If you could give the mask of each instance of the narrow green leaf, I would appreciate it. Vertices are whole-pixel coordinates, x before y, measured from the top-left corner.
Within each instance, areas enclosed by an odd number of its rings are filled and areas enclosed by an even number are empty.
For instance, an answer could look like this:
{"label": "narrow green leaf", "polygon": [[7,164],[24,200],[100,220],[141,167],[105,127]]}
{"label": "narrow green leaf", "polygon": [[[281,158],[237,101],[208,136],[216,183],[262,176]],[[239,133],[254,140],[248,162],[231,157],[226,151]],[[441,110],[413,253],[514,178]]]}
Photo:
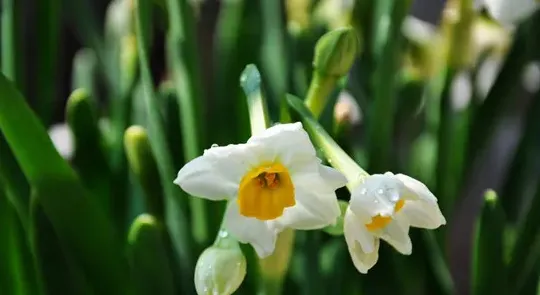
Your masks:
{"label": "narrow green leaf", "polygon": [[20,17],[22,14],[22,5],[20,1],[14,0],[2,0],[1,23],[1,64],[4,75],[14,82],[17,87],[23,91],[24,87],[22,69],[23,71],[22,56],[22,44],[21,40],[22,32],[20,29]]}
{"label": "narrow green leaf", "polygon": [[144,24],[140,14],[144,11],[146,5],[149,5],[149,1],[140,0],[135,1],[136,9],[136,28],[139,53],[139,59],[141,75],[141,81],[143,88],[148,124],[148,135],[152,151],[156,158],[156,161],[160,176],[165,198],[164,202],[165,210],[165,224],[171,238],[174,249],[179,258],[183,281],[183,285],[187,290],[192,277],[192,272],[193,260],[187,212],[186,196],[180,188],[175,187],[173,183],[176,172],[172,164],[172,157],[168,148],[166,136],[164,132],[163,122],[154,92],[151,74],[148,67],[148,59],[145,46]]}
{"label": "narrow green leaf", "polygon": [[130,263],[135,281],[137,282],[139,294],[144,295],[171,295],[176,294],[174,284],[173,275],[170,264],[170,257],[166,256],[167,250],[163,230],[157,220],[152,215],[144,214],[136,218],[131,227],[128,238]]}
{"label": "narrow green leaf", "polygon": [[31,203],[31,225],[29,233],[36,266],[44,292],[43,293],[48,295],[63,294],[75,294],[88,295],[93,293],[87,284],[86,280],[80,266],[75,263],[72,256],[61,244],[55,232],[53,227],[40,204],[39,195],[34,194]]}
{"label": "narrow green leaf", "polygon": [[0,244],[0,294],[24,295],[29,294],[41,294],[38,283],[36,279],[32,261],[32,257],[24,231],[13,207],[8,201],[2,189],[4,184],[0,180],[0,239],[2,242]]}
{"label": "narrow green leaf", "polygon": [[[242,126],[242,120],[246,120],[247,114],[240,87],[230,87],[236,84],[241,73],[245,65],[243,61],[249,58],[249,54],[246,54],[245,49],[256,51],[256,45],[252,46],[253,38],[245,33],[246,28],[254,29],[246,22],[245,13],[250,6],[258,3],[240,0],[238,1],[222,1],[216,27],[215,42],[213,55],[215,63],[214,77],[215,85],[212,90],[213,103],[209,105],[211,116],[211,124],[214,126],[227,126],[227,128],[211,128],[213,142],[220,144],[224,144],[232,139],[236,141],[242,139],[240,135],[244,130],[246,125]],[[238,103],[239,99],[243,103]]]}
{"label": "narrow green leaf", "polygon": [[110,180],[111,175],[107,157],[98,125],[96,110],[91,100],[88,92],[84,89],[78,89],[71,94],[67,102],[66,111],[66,119],[74,137],[74,154],[72,163],[83,183],[98,200],[105,212],[109,213],[111,209]]}
{"label": "narrow green leaf", "polygon": [[138,179],[141,185],[145,195],[146,208],[151,215],[156,217],[159,222],[164,222],[163,194],[163,190],[160,183],[159,171],[156,164],[155,158],[152,152],[147,132],[143,127],[137,126],[132,126],[126,130],[124,138],[124,144],[130,168]]}
{"label": "narrow green leaf", "polygon": [[176,89],[171,81],[164,81],[159,86],[158,93],[162,112],[164,119],[167,139],[173,159],[175,168],[180,169],[185,162],[183,149],[184,145],[182,136],[179,136],[181,133],[180,127],[181,123],[179,115],[180,111],[177,98]]}
{"label": "narrow green leaf", "polygon": [[507,294],[506,267],[504,262],[503,243],[503,238],[505,222],[504,214],[500,205],[496,192],[489,190],[485,193],[483,207],[480,215],[476,222],[475,237],[473,252],[472,295]]}
{"label": "narrow green leaf", "polygon": [[0,128],[12,150],[27,179],[41,199],[41,203],[46,214],[50,220],[62,244],[73,253],[75,260],[80,263],[90,283],[95,289],[98,294],[131,294],[126,262],[121,254],[121,249],[112,226],[93,198],[88,195],[74,172],[55,149],[45,129],[31,110],[22,97],[4,75],[0,75]]}
{"label": "narrow green leaf", "polygon": [[38,113],[42,121],[47,126],[52,122],[56,103],[57,90],[55,86],[57,85],[56,81],[59,77],[57,67],[59,56],[59,44],[61,16],[61,0],[45,0],[36,2],[37,20],[36,29],[37,43],[36,48],[39,48],[39,55],[37,55],[37,74],[40,78],[37,81],[37,92],[41,96],[37,103]]}
{"label": "narrow green leaf", "polygon": [[540,215],[538,211],[540,208],[540,186],[538,182],[536,185],[536,192],[523,222],[518,230],[517,237],[512,253],[510,263],[508,267],[508,277],[509,289],[516,294],[520,294],[526,284],[532,280],[531,276],[539,277],[537,271],[540,264]]}
{"label": "narrow green leaf", "polygon": [[[201,130],[205,130],[205,123],[201,118],[201,103],[203,96],[202,85],[200,79],[199,60],[196,47],[195,26],[192,9],[187,0],[167,0],[167,9],[169,17],[169,29],[167,33],[167,45],[166,50],[168,62],[171,66],[173,81],[177,91],[177,96],[180,112],[181,125],[184,147],[184,156],[186,161],[190,161],[201,154],[201,143],[205,143]],[[189,198],[190,209],[193,213],[191,222],[193,235],[196,243],[201,248],[210,242],[211,237],[208,232],[207,215],[207,201],[201,198]]]}
{"label": "narrow green leaf", "polygon": [[[371,80],[372,94],[374,98],[373,104],[367,118],[367,140],[368,148],[369,170],[373,173],[383,173],[391,169],[390,164],[392,161],[392,148],[393,144],[392,140],[396,107],[396,98],[400,56],[401,52],[401,47],[404,38],[401,34],[401,29],[403,21],[407,14],[410,5],[410,1],[393,1],[386,0],[377,2],[377,6],[375,10],[376,14],[374,18],[378,25],[374,27],[375,33],[374,46],[373,50],[376,64]],[[379,12],[381,18],[386,19],[390,25],[383,25],[385,22],[378,18]]]}
{"label": "narrow green leaf", "polygon": [[261,48],[262,69],[267,83],[268,94],[271,101],[279,102],[280,117],[279,121],[285,123],[291,119],[288,113],[288,107],[285,95],[287,91],[287,86],[289,82],[289,70],[288,66],[289,58],[286,48],[286,38],[285,21],[283,11],[283,1],[261,1],[262,32],[263,36]]}
{"label": "narrow green leaf", "polygon": [[528,204],[525,200],[532,187],[537,183],[540,172],[537,168],[537,156],[540,151],[540,137],[537,135],[540,134],[540,92],[538,92],[531,100],[532,105],[528,108],[525,121],[525,127],[509,170],[507,172],[506,179],[501,196],[501,203],[509,222],[514,223],[522,221],[520,217],[522,216]]}
{"label": "narrow green leaf", "polygon": [[5,193],[9,201],[14,207],[25,230],[27,227],[29,217],[30,189],[27,181],[14,157],[14,156],[11,150],[2,134],[0,134],[0,181],[5,191]]}

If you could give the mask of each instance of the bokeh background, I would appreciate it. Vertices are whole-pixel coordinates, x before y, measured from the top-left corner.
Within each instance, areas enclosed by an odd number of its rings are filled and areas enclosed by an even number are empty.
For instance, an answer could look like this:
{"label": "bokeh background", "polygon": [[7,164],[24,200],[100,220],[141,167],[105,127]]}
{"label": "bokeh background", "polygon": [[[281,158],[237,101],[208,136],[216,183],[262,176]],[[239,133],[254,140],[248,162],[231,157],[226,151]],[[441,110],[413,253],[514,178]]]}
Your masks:
{"label": "bokeh background", "polygon": [[[456,199],[455,208],[447,219],[452,221],[448,224],[447,250],[445,254],[449,263],[457,294],[469,294],[471,271],[471,251],[475,221],[481,209],[484,191],[489,188],[500,191],[505,182],[508,171],[525,128],[526,113],[530,106],[532,94],[523,88],[515,96],[510,108],[506,111],[495,128],[494,135],[486,146],[485,152],[472,163],[468,164],[469,170]],[[80,49],[91,45],[91,39],[80,26],[77,20],[81,15],[73,10],[78,1],[72,0],[67,4],[63,5],[60,14],[60,31],[55,42],[58,50],[52,73],[54,75],[53,98],[50,102],[54,114],[48,126],[64,123],[66,102],[73,89],[73,61]],[[39,39],[38,16],[47,1],[41,0],[14,0],[20,3],[20,31],[22,71],[19,88],[33,108],[37,108],[41,95],[38,85],[40,80],[38,64],[43,49],[37,46]],[[209,118],[216,112],[214,103],[217,96],[212,82],[215,77],[217,61],[214,52],[219,49],[215,41],[218,28],[218,20],[222,3],[216,0],[205,0],[198,3],[198,14],[196,18],[196,38],[203,86],[206,90],[204,100],[208,107],[203,111],[205,116]],[[157,25],[153,29],[152,44],[149,54],[152,75],[156,86],[170,75],[166,72],[165,43],[165,31]],[[440,24],[445,1],[441,0],[414,0],[410,15],[436,26]],[[99,30],[103,32],[109,0],[92,0],[84,12],[93,19]],[[453,95],[457,97],[469,95],[466,82],[463,90],[457,85]],[[358,128],[349,136],[360,141],[364,133]],[[532,84],[539,84],[534,78],[539,69],[532,67]],[[100,110],[106,109],[107,101],[99,97]],[[484,69],[489,72],[486,77],[496,74],[498,67]],[[60,137],[55,139],[68,145],[71,139]],[[540,161],[540,154],[534,154],[531,161]],[[531,199],[534,194],[534,189],[526,194],[526,198]],[[285,19],[285,10],[282,19],[275,19],[279,22]]]}

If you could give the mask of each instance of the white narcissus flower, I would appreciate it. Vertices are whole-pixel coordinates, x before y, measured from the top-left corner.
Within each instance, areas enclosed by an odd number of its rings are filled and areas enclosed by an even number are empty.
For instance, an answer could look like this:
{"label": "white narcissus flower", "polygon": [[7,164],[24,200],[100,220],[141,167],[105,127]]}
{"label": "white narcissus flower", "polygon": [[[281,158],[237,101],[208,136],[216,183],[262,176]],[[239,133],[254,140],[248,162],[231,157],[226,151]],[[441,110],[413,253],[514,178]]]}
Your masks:
{"label": "white narcissus flower", "polygon": [[250,243],[262,259],[274,251],[277,234],[287,228],[305,230],[322,228],[334,223],[340,214],[340,210],[335,193],[336,189],[346,185],[346,178],[335,169],[322,165],[308,136],[301,123],[275,125],[252,137],[244,144],[215,147],[205,150],[204,154],[188,163],[180,170],[174,183],[192,195],[212,200],[229,200],[224,219],[224,228],[241,243]]}
{"label": "white narcissus flower", "polygon": [[482,0],[483,4],[486,8],[489,14],[496,20],[502,24],[511,26],[516,24],[530,16],[540,7],[540,1],[536,0]]}
{"label": "white narcissus flower", "polygon": [[408,233],[411,226],[428,229],[434,229],[447,223],[438,206],[436,198],[425,185],[413,178],[402,174],[395,175],[388,172],[384,174],[377,174],[366,177],[362,183],[352,191],[350,203],[344,218],[344,233],[351,257],[356,268],[362,273],[366,273],[374,266],[378,259],[378,252],[381,238],[387,242],[402,254],[409,255],[412,251],[412,244]]}

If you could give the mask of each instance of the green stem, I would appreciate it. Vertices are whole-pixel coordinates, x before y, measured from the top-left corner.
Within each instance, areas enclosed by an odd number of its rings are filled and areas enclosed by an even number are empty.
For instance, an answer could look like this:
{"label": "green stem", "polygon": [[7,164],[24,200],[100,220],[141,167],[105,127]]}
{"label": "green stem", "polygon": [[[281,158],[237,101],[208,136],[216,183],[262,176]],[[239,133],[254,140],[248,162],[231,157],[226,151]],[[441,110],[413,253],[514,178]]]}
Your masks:
{"label": "green stem", "polygon": [[314,71],[312,80],[311,80],[310,84],[305,101],[306,105],[311,111],[314,117],[317,118],[321,115],[327,105],[328,99],[335,87],[338,79],[335,77],[329,76],[325,76],[321,74],[316,71]]}
{"label": "green stem", "polygon": [[[195,29],[192,10],[186,0],[167,0],[169,19],[169,29],[167,33],[167,57],[172,69],[173,81],[175,85],[179,102],[182,133],[184,146],[185,160],[189,161],[200,155],[201,149],[201,143],[205,142],[201,130],[205,130],[203,120],[197,119],[201,117],[201,107],[199,102],[203,97],[198,64],[199,60],[196,48]],[[190,198],[190,207],[192,214],[192,228],[195,241],[199,246],[206,244],[210,237],[208,231],[206,201],[201,198]]]}

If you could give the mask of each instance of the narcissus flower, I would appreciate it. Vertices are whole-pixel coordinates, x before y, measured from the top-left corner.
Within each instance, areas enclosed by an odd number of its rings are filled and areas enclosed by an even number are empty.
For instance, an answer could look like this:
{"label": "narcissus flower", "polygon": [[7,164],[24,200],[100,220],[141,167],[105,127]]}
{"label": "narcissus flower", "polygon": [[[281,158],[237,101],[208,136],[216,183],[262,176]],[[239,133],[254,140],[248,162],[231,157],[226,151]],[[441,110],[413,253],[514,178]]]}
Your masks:
{"label": "narcissus flower", "polygon": [[344,234],[354,265],[361,273],[365,273],[377,263],[380,239],[384,240],[402,254],[409,255],[412,251],[412,244],[408,234],[410,226],[428,229],[434,229],[447,223],[438,206],[436,197],[432,194],[426,186],[417,180],[402,174],[395,175],[388,172],[384,174],[377,174],[366,177],[362,183],[352,191],[350,203],[344,218]]}
{"label": "narcissus flower", "polygon": [[286,228],[305,230],[322,228],[334,223],[340,214],[340,210],[335,193],[336,189],[346,184],[346,178],[335,169],[322,165],[320,160],[316,156],[315,150],[301,123],[292,123],[273,126],[250,138],[246,144],[230,145],[221,147],[215,146],[205,151],[203,155],[186,164],[179,172],[174,182],[184,190],[192,195],[212,200],[229,200],[224,219],[224,227],[230,234],[243,243],[250,243],[261,258],[273,253],[277,234]]}
{"label": "narcissus flower", "polygon": [[499,22],[504,25],[515,25],[520,22],[532,15],[540,6],[540,1],[536,0],[477,0],[477,2],[483,3],[489,13],[493,18]]}

